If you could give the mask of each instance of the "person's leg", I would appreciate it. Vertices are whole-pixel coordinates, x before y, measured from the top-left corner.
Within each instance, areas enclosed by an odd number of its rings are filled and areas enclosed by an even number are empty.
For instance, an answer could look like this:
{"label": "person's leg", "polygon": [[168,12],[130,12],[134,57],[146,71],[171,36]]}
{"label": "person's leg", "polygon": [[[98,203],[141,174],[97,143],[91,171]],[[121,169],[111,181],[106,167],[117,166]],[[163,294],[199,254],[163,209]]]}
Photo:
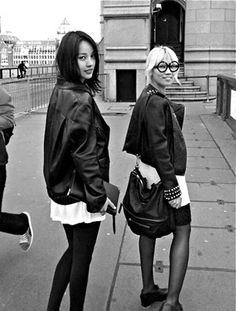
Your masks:
{"label": "person's leg", "polygon": [[83,311],[85,297],[88,279],[89,271],[90,264],[99,229],[100,225],[100,222],[95,222],[88,224],[83,223],[74,226],[73,234],[73,256],[71,272],[70,281],[70,311]]}
{"label": "person's leg", "polygon": [[15,214],[2,212],[2,204],[3,196],[6,180],[6,165],[0,165],[0,231],[6,233],[18,235],[24,234],[27,230],[29,226],[28,221],[28,219],[26,215],[22,213],[23,214]]}
{"label": "person's leg", "polygon": [[6,165],[0,165],[0,213],[2,209],[2,204],[3,196],[6,180]]}
{"label": "person's leg", "polygon": [[155,246],[155,239],[152,239],[145,236],[140,236],[139,241],[139,249],[141,265],[142,278],[143,284],[143,288],[140,295],[141,303],[142,307],[148,307],[153,303],[157,301],[162,301],[166,299],[167,295],[167,288],[159,288],[159,286],[154,283],[153,267],[153,263]]}
{"label": "person's leg", "polygon": [[170,304],[174,305],[178,305],[180,292],[181,291],[187,268],[189,256],[189,242],[191,227],[190,229],[190,224],[182,226],[177,226],[174,235],[170,251],[170,264],[169,283],[167,301]]}
{"label": "person's leg", "polygon": [[143,293],[149,292],[153,290],[154,286],[153,265],[154,254],[155,246],[155,239],[152,239],[145,236],[140,236],[139,241],[139,251],[140,255],[141,269],[143,285]]}
{"label": "person's leg", "polygon": [[63,255],[57,265],[55,271],[51,290],[47,308],[47,311],[59,311],[61,302],[66,289],[70,279],[72,261],[73,243],[73,226],[68,225],[64,225],[64,227],[69,245],[68,248]]}

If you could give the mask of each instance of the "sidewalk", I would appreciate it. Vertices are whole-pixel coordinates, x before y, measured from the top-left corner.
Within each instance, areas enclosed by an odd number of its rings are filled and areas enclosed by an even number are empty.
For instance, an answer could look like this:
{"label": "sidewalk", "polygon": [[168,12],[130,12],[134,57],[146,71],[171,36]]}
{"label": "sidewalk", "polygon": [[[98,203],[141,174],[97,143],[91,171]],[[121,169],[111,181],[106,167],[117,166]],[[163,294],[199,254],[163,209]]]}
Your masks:
{"label": "sidewalk", "polygon": [[[189,265],[181,297],[184,309],[188,311],[235,311],[235,233],[233,229],[235,225],[235,140],[229,127],[218,117],[214,113],[214,105],[201,103],[186,103],[187,112],[184,129],[185,136],[188,149],[188,162],[187,179],[192,205],[192,225],[191,244]],[[141,309],[138,295],[142,286],[138,250],[138,238],[131,233],[129,228],[125,228],[120,257],[119,257],[111,296],[110,311],[136,311]],[[160,286],[166,286],[169,272],[168,253],[171,240],[171,235],[157,242],[155,257],[155,278]],[[159,303],[155,303],[149,310],[158,310]]]}
{"label": "sidewalk", "polygon": [[[181,296],[181,301],[186,311],[235,311],[235,155],[235,138],[227,124],[214,114],[215,104],[197,103],[186,103],[186,116],[184,132],[188,149],[188,160],[187,179],[192,205],[192,230],[189,266]],[[66,247],[66,243],[63,230],[59,224],[52,222],[49,218],[49,202],[45,189],[42,173],[42,143],[46,115],[45,109],[17,119],[15,133],[9,146],[9,154],[8,177],[3,207],[3,211],[14,212],[27,211],[31,213],[35,234],[34,243],[29,253],[22,253],[17,246],[16,237],[1,233],[0,258],[0,311],[45,311],[53,273],[57,262]],[[85,307],[85,311],[141,311],[139,296],[142,285],[138,251],[138,238],[129,231],[122,212],[117,218],[117,233],[113,236],[111,220],[109,214],[101,228],[92,262]],[[133,157],[121,152],[131,110],[128,104],[120,103],[102,103],[98,104],[111,129],[110,153],[111,157],[111,181],[120,186],[122,199],[126,187],[128,175],[134,164]],[[155,278],[160,286],[166,286],[169,272],[168,255],[171,235],[157,241],[155,257]],[[68,311],[68,290],[61,306],[62,311]],[[156,303],[149,310],[158,310],[160,304]]]}

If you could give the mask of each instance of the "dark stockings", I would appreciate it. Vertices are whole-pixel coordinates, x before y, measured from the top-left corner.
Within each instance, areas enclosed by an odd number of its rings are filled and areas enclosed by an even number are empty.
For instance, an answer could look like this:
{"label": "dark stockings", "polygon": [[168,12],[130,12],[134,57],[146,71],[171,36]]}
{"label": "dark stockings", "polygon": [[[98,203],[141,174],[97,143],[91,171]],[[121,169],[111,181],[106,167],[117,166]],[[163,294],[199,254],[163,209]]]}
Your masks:
{"label": "dark stockings", "polygon": [[140,254],[141,268],[143,284],[143,293],[151,292],[154,287],[153,265],[153,264],[155,245],[156,240],[154,239],[149,238],[145,236],[140,236],[139,241],[139,250]]}
{"label": "dark stockings", "polygon": [[68,225],[64,225],[65,230],[69,245],[68,248],[58,263],[55,272],[52,287],[48,304],[47,311],[59,311],[60,306],[63,296],[68,284],[70,289],[70,311],[82,311],[84,303],[88,279],[89,269],[96,240],[100,224],[100,222],[94,222],[90,224],[83,223],[72,226]]}
{"label": "dark stockings", "polygon": [[[172,304],[176,304],[178,302],[184,279],[186,273],[189,255],[189,245],[190,229],[190,225],[186,225],[184,226],[177,226],[174,235],[170,251],[170,268],[169,279],[168,294],[167,301]],[[153,265],[155,246],[155,239],[151,239],[144,236],[140,236],[139,243],[139,247],[141,264],[141,268],[143,284],[143,293],[151,292],[154,286]]]}
{"label": "dark stockings", "polygon": [[186,225],[184,226],[177,226],[175,231],[173,240],[171,245],[170,254],[170,268],[169,279],[168,294],[167,301],[172,304],[176,304],[178,302],[180,293],[182,287],[186,272],[188,263],[189,255],[189,247],[190,229],[190,225]]}

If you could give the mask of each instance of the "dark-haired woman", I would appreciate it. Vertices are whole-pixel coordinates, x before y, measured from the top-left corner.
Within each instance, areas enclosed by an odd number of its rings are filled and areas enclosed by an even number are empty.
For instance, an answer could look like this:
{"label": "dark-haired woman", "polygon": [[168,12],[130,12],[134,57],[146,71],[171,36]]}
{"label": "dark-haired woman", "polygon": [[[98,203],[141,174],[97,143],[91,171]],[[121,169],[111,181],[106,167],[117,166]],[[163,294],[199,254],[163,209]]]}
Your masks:
{"label": "dark-haired woman", "polygon": [[70,311],[82,311],[83,309],[91,260],[101,221],[104,220],[108,205],[115,207],[107,197],[104,186],[103,181],[109,181],[109,155],[108,151],[109,129],[102,116],[93,98],[94,94],[100,90],[98,75],[99,62],[97,46],[93,39],[85,33],[80,31],[73,31],[68,33],[63,37],[57,52],[56,61],[58,69],[58,79],[51,96],[47,114],[44,144],[44,175],[48,191],[56,185],[60,185],[71,176],[68,175],[72,167],[84,194],[85,200],[70,204],[63,205],[51,200],[51,218],[55,221],[60,221],[63,225],[68,242],[68,247],[57,265],[48,304],[47,311],[59,311],[60,304],[68,284],[70,291]]}

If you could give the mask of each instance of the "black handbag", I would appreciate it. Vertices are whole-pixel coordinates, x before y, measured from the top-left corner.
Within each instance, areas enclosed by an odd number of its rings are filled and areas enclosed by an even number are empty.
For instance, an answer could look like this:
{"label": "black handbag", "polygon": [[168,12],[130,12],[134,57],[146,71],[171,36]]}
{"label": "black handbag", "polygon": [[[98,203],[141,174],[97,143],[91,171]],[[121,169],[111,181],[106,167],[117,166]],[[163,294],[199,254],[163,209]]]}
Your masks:
{"label": "black handbag", "polygon": [[162,182],[152,185],[151,189],[147,189],[147,181],[141,174],[137,166],[130,174],[127,188],[122,204],[125,217],[132,232],[138,235],[144,235],[151,238],[156,238],[165,236],[173,232],[175,228],[174,213],[172,208],[164,198],[164,194]]}
{"label": "black handbag", "polygon": [[[125,217],[132,232],[138,235],[144,235],[152,238],[156,238],[168,235],[175,230],[174,210],[164,198],[164,189],[161,181],[152,185],[151,189],[147,189],[147,180],[140,174],[138,162],[137,162],[134,170],[130,174],[128,184],[122,204]],[[170,152],[172,160],[173,157],[173,151],[171,147]],[[141,122],[144,123],[144,117],[143,115]],[[141,134],[137,141],[141,141]],[[147,107],[150,95],[145,106]],[[170,127],[166,129],[170,132]]]}

